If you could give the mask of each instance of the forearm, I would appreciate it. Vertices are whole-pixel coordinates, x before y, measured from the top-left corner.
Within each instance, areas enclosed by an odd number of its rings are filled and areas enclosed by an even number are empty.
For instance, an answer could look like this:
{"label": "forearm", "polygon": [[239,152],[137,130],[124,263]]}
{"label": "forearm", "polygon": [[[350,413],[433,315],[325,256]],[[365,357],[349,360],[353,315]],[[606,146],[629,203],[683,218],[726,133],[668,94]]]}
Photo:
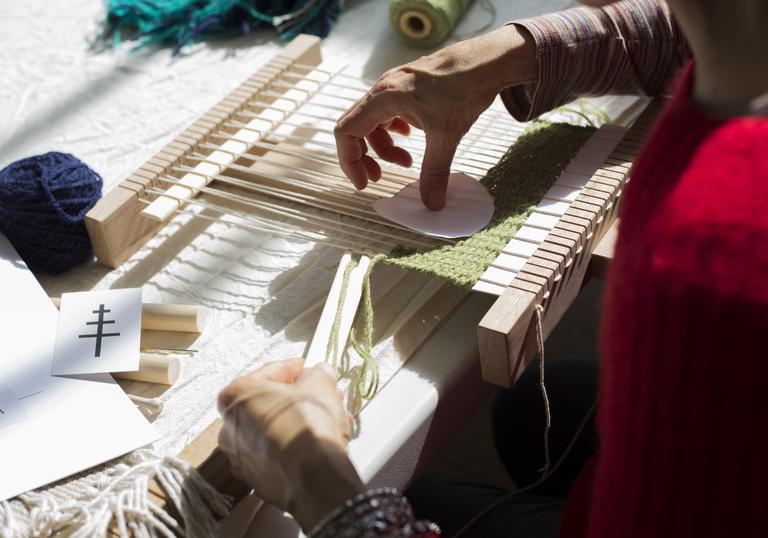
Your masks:
{"label": "forearm", "polygon": [[665,3],[659,0],[623,0],[602,8],[582,7],[539,17],[517,21],[513,25],[528,33],[535,44],[537,72],[536,83],[509,86],[501,94],[505,104],[513,116],[519,120],[528,120],[580,97],[612,94],[658,96],[666,91],[678,68],[690,58],[689,47],[673,20]]}

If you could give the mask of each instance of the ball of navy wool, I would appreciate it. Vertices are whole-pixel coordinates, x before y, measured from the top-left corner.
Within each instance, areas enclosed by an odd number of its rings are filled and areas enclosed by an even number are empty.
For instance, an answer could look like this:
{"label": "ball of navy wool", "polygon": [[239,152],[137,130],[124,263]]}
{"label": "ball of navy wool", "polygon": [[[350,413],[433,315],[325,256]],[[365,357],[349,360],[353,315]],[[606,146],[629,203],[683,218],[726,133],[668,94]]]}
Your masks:
{"label": "ball of navy wool", "polygon": [[0,230],[10,241],[33,272],[61,273],[93,257],[92,246],[84,225],[85,215],[101,196],[103,182],[101,177],[73,155],[56,151],[15,161],[0,171]]}

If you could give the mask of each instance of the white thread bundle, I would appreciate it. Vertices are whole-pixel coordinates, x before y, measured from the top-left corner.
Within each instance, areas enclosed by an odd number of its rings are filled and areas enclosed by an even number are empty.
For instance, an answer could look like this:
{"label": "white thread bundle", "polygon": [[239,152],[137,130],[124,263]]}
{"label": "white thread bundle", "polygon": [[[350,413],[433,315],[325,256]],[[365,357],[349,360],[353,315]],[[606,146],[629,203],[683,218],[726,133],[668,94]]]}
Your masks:
{"label": "white thread bundle", "polygon": [[[143,538],[186,536],[190,538],[207,538],[216,534],[217,525],[214,515],[223,516],[229,511],[230,500],[218,492],[190,465],[175,457],[162,457],[147,448],[129,454],[124,461],[103,473],[80,480],[70,482],[43,492],[30,492],[20,496],[14,501],[0,503],[0,534],[1,538],[42,537],[51,536],[64,532],[74,538],[87,538],[106,535],[113,518],[119,535]],[[149,498],[149,483],[154,479],[159,483],[175,506],[182,519],[181,524],[162,509],[155,506]]]}

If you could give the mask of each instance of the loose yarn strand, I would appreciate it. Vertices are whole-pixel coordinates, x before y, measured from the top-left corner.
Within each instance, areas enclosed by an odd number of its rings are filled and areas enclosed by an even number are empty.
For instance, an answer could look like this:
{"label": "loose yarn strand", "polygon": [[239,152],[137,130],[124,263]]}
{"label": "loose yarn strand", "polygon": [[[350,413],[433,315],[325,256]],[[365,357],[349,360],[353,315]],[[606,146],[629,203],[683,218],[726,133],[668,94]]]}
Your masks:
{"label": "loose yarn strand", "polygon": [[371,287],[371,276],[373,269],[378,262],[387,256],[380,254],[372,258],[363,280],[362,311],[358,315],[363,327],[363,339],[361,344],[356,338],[354,328],[349,336],[353,348],[363,360],[358,381],[360,398],[371,399],[377,392],[379,384],[379,373],[378,364],[372,353],[375,323]]}
{"label": "loose yarn strand", "polygon": [[542,318],[544,308],[540,305],[536,305],[535,314],[536,329],[539,358],[539,387],[543,398],[545,414],[544,447],[544,456],[545,462],[540,471],[544,477],[549,473],[551,467],[550,444],[551,414],[550,403],[545,383],[544,347],[543,326]]}
{"label": "loose yarn strand", "polygon": [[495,501],[478,512],[475,516],[453,535],[456,538],[461,536],[483,517],[512,497],[531,491],[545,482],[562,464],[568,456],[588,424],[596,409],[597,405],[596,399],[587,411],[572,438],[560,457],[551,469],[536,481],[520,489],[511,492],[499,498]]}
{"label": "loose yarn strand", "polygon": [[352,271],[357,266],[357,262],[351,261],[346,267],[343,276],[338,302],[334,319],[330,332],[328,344],[326,351],[325,362],[328,362],[329,358],[332,359],[331,363],[334,369],[338,368],[339,350],[339,333],[342,315],[343,306],[346,298]]}

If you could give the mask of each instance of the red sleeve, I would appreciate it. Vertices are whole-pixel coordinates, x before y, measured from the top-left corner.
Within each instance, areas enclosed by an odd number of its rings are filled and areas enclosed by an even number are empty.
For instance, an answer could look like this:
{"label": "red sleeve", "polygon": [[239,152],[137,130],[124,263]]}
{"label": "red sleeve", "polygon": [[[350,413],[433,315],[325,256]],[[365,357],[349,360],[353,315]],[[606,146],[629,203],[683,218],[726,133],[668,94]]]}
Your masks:
{"label": "red sleeve", "polygon": [[660,0],[623,0],[602,8],[583,7],[514,22],[531,33],[536,43],[539,75],[537,84],[512,87],[503,91],[501,96],[510,113],[518,120],[525,121],[584,96],[596,96],[609,94],[654,96],[664,93],[677,71],[691,56],[684,38],[672,18],[666,3]]}
{"label": "red sleeve", "polygon": [[588,536],[592,538],[768,537],[768,513],[765,489],[768,482],[768,201],[768,119],[734,119],[708,130],[701,141],[694,114],[679,114],[659,126],[642,163],[638,163],[623,202],[620,236],[604,311],[603,354],[599,419],[600,457],[595,476]]}

